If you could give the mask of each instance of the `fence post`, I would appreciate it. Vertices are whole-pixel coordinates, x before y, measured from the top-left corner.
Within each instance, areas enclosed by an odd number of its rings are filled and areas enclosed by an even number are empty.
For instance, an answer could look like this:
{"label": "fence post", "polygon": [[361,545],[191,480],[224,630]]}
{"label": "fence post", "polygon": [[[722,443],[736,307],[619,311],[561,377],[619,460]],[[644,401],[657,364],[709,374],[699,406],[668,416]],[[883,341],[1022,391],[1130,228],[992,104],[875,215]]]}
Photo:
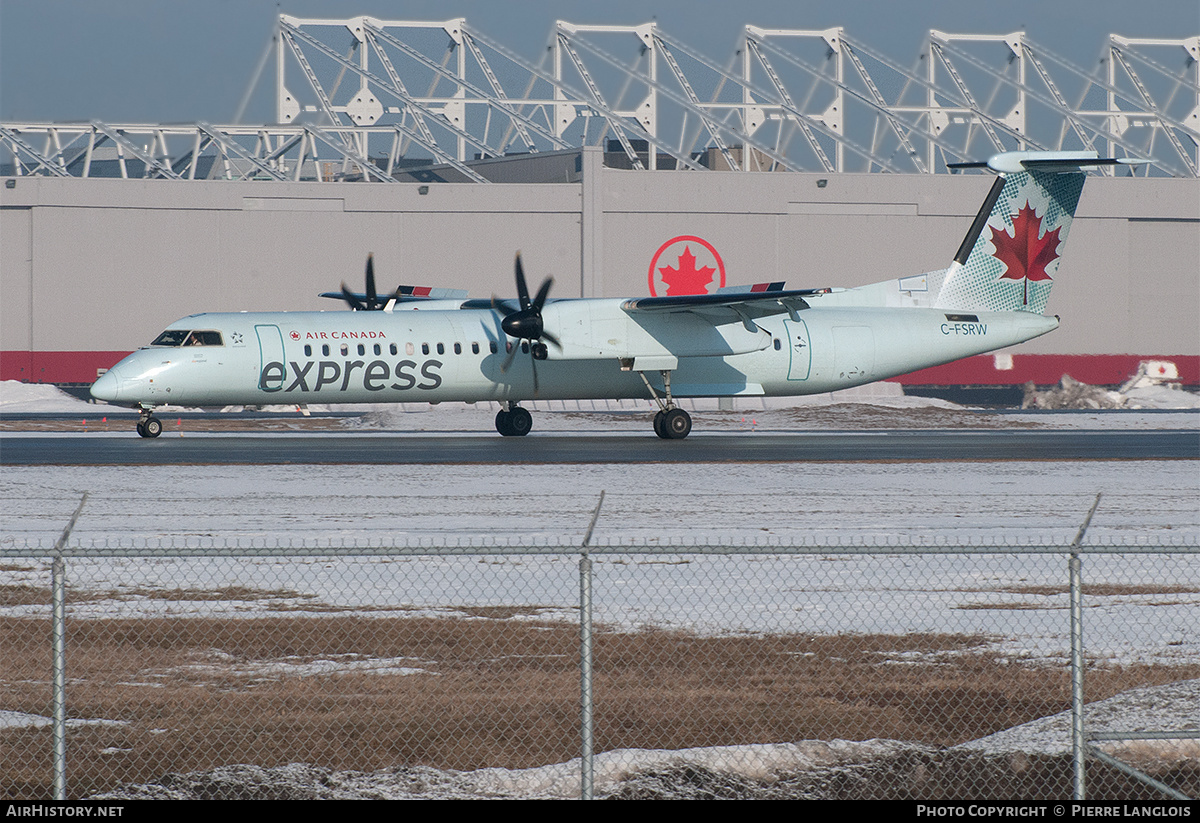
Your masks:
{"label": "fence post", "polygon": [[65,771],[65,562],[60,553],[56,554],[52,562],[51,576],[52,602],[52,681],[52,752],[53,800],[60,801],[66,800]]}
{"label": "fence post", "polygon": [[586,551],[580,559],[580,635],[581,649],[580,666],[581,684],[580,688],[581,702],[581,791],[580,798],[584,800],[592,800],[593,788],[593,736],[592,649],[592,619],[591,586],[592,562]]}
{"label": "fence post", "polygon": [[52,609],[52,750],[53,794],[56,801],[66,800],[66,764],[65,647],[65,561],[61,553],[88,497],[85,491],[78,506],[55,545],[51,571]]}
{"label": "fence post", "polygon": [[580,561],[580,659],[581,729],[581,785],[580,800],[591,800],[593,796],[594,769],[593,756],[593,702],[592,679],[592,562],[587,550],[604,498],[604,490],[602,492],[582,544],[583,550]]}
{"label": "fence post", "polygon": [[1083,648],[1082,629],[1081,560],[1078,554],[1073,552],[1069,560],[1071,669],[1071,744],[1073,767],[1073,800],[1085,800],[1083,696]]}
{"label": "fence post", "polygon": [[1082,564],[1079,551],[1083,538],[1101,499],[1099,492],[1094,502],[1071,545],[1069,566],[1071,701],[1071,742],[1073,769],[1073,800],[1085,800],[1085,746],[1083,706],[1084,702],[1083,681],[1084,670],[1082,624]]}

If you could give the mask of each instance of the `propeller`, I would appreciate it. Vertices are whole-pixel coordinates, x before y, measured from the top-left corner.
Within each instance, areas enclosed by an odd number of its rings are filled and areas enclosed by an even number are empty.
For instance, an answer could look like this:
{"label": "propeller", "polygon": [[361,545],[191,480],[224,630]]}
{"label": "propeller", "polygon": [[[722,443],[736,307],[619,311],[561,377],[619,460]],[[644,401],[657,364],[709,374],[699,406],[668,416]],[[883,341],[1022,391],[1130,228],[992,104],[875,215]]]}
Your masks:
{"label": "propeller", "polygon": [[368,255],[365,274],[366,288],[365,301],[351,291],[343,280],[341,290],[341,297],[354,311],[377,310],[383,310],[391,300],[400,298],[399,288],[395,293],[382,296],[377,293],[372,252]]}
{"label": "propeller", "polygon": [[[511,301],[493,299],[493,306],[508,311],[501,321],[501,329],[510,337],[530,341],[531,367],[533,371],[534,393],[538,393],[539,387],[535,360],[546,358],[544,339],[561,349],[561,343],[553,334],[545,330],[542,310],[553,282],[553,277],[546,277],[534,298],[530,300],[521,254],[517,252],[514,265],[518,304],[514,306]],[[520,346],[514,345],[501,368],[502,373],[508,371]]]}

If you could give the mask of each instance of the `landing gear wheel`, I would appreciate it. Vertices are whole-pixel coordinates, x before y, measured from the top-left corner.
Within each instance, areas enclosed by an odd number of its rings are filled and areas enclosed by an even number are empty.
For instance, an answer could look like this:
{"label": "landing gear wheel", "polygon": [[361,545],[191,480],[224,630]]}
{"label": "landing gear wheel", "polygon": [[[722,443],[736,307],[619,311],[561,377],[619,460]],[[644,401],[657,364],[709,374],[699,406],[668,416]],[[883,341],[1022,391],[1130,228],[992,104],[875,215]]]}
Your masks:
{"label": "landing gear wheel", "polygon": [[665,412],[660,410],[655,415],[653,419],[653,428],[656,435],[663,439],[668,439],[669,436],[663,431],[663,420],[665,416]]}
{"label": "landing gear wheel", "polygon": [[672,408],[663,413],[662,421],[659,427],[666,439],[682,439],[687,437],[692,427],[692,422],[689,414],[681,408]]}
{"label": "landing gear wheel", "polygon": [[139,435],[145,438],[156,438],[162,433],[162,425],[160,420],[155,417],[151,416],[140,421],[137,425],[137,430]]}
{"label": "landing gear wheel", "polygon": [[532,417],[529,411],[520,407],[515,407],[510,410],[509,417],[509,436],[524,436],[528,434],[532,428]]}
{"label": "landing gear wheel", "polygon": [[143,421],[139,420],[136,426],[136,430],[139,436],[144,437],[148,436],[145,430]]}
{"label": "landing gear wheel", "polygon": [[526,409],[519,407],[514,407],[509,411],[502,410],[497,413],[495,423],[497,431],[503,436],[525,436],[532,429],[532,416]]}

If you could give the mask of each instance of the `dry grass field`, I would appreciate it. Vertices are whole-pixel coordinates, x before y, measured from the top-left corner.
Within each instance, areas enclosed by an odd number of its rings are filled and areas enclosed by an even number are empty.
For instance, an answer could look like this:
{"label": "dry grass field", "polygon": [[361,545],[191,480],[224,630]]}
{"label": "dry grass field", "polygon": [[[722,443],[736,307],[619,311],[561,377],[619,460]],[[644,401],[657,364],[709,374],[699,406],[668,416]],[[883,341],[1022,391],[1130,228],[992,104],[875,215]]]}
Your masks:
{"label": "dry grass field", "polygon": [[[414,766],[467,770],[490,766],[524,769],[578,757],[579,678],[577,626],[540,620],[534,609],[481,609],[466,619],[361,616],[71,620],[68,649],[68,783],[72,797],[228,764],[280,765],[301,762],[325,768],[367,771]],[[630,748],[668,749],[807,740],[891,738],[942,747],[970,740],[1069,708],[1069,685],[1066,669],[1019,665],[986,650],[982,637],[939,635],[747,636],[703,637],[672,631],[613,632],[600,629],[595,640],[596,751]],[[0,708],[50,716],[48,620],[0,618]],[[49,797],[51,732],[45,726],[0,729],[0,796],[9,799]],[[1101,699],[1130,688],[1200,677],[1197,666],[1096,668],[1087,674],[1088,699]],[[9,590],[5,599],[43,600],[44,592]],[[1056,775],[1062,764],[1044,765]]]}

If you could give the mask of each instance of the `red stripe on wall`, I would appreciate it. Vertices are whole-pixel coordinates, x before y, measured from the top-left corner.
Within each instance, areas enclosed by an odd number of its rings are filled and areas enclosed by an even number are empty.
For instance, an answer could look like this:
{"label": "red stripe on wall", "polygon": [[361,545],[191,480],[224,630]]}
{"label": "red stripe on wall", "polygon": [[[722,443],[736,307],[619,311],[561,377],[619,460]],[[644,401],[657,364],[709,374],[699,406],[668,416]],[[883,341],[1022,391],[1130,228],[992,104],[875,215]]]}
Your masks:
{"label": "red stripe on wall", "polygon": [[[1141,361],[1167,361],[1175,364],[1181,383],[1188,386],[1200,385],[1200,355],[1079,354],[1075,355],[1047,354],[1013,354],[1010,358],[988,354],[972,357],[951,363],[918,371],[893,379],[903,385],[1021,385],[1031,381],[1040,386],[1059,384],[1064,374],[1087,384],[1111,386],[1119,385],[1136,373]],[[1003,369],[996,366],[1010,364],[1011,368]]]}
{"label": "red stripe on wall", "polygon": [[2,351],[0,355],[0,380],[16,380],[33,383],[93,383],[101,371],[110,368],[131,352],[54,352]]}

